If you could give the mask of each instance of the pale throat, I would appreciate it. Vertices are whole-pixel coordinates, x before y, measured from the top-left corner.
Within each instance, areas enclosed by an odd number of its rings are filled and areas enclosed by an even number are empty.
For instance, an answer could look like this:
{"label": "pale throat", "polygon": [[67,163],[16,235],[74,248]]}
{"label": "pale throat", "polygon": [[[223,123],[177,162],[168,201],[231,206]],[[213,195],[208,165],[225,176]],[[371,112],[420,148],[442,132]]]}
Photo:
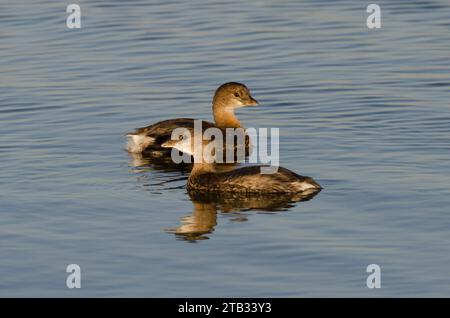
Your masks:
{"label": "pale throat", "polygon": [[238,119],[236,118],[233,107],[217,107],[217,106],[213,108],[213,114],[216,126],[220,128],[241,128],[242,126]]}
{"label": "pale throat", "polygon": [[214,172],[216,171],[215,167],[214,156],[211,154],[207,153],[207,151],[204,152],[204,147],[203,145],[199,147],[200,148],[195,147],[195,151],[192,155],[194,162],[191,174],[198,174],[210,172]]}

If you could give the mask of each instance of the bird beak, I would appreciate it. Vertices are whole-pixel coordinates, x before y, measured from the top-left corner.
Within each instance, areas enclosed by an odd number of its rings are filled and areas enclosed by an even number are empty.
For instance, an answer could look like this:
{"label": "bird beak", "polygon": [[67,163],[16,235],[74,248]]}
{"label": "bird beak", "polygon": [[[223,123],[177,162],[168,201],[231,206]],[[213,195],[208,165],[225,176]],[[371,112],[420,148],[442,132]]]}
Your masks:
{"label": "bird beak", "polygon": [[245,105],[248,106],[257,106],[259,105],[258,101],[253,98],[254,97],[250,97],[250,101]]}
{"label": "bird beak", "polygon": [[170,148],[174,146],[172,145],[174,145],[172,140],[169,140],[167,141],[162,144],[161,143],[161,147],[166,148]]}

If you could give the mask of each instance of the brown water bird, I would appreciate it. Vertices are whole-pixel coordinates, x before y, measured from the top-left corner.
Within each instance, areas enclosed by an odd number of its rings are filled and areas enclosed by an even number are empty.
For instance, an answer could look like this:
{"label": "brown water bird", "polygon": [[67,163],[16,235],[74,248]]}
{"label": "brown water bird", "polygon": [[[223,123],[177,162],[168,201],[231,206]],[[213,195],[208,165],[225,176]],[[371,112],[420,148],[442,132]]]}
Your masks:
{"label": "brown water bird", "polygon": [[[261,174],[261,166],[249,166],[229,171],[221,172],[217,171],[213,153],[209,154],[202,150],[210,143],[215,141],[204,140],[201,132],[190,128],[187,128],[182,136],[177,140],[169,140],[162,144],[162,147],[175,148],[194,157],[194,164],[187,183],[187,191],[215,192],[256,193],[311,193],[320,191],[322,188],[315,180],[310,177],[299,175],[285,168],[279,167],[277,172],[269,174]],[[201,140],[202,147],[199,147],[194,140]],[[208,149],[213,149],[213,147],[208,147]]]}
{"label": "brown water bird", "polygon": [[[235,109],[247,106],[255,106],[259,104],[251,95],[249,89],[243,84],[235,82],[231,82],[221,85],[216,91],[212,103],[212,108],[215,124],[202,120],[203,130],[208,128],[215,127],[222,129],[231,128],[243,128],[235,114]],[[171,153],[161,147],[162,144],[171,139],[172,131],[177,128],[194,128],[194,119],[190,118],[177,118],[162,121],[146,127],[138,128],[133,132],[125,134],[129,138],[127,146],[127,150],[132,153],[157,152],[164,152],[169,155]],[[248,151],[249,142],[246,137],[245,145]]]}

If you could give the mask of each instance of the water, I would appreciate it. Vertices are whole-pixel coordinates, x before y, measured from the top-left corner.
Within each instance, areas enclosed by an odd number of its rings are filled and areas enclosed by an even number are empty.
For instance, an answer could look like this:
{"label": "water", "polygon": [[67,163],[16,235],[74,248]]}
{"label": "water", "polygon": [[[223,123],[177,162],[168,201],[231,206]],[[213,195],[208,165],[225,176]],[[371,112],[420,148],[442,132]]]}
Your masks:
{"label": "water", "polygon": [[[365,24],[367,3],[356,1],[197,1],[193,3],[182,1],[77,1],[82,11],[82,29],[70,30],[65,27],[65,4],[55,1],[3,1],[0,5],[0,242],[0,296],[151,296],[155,297],[242,296],[362,296],[450,296],[450,160],[450,4],[446,1],[377,1],[382,10],[382,29],[370,31]],[[160,120],[177,116],[211,119],[210,102],[214,88],[226,81],[240,81],[248,85],[261,107],[240,110],[238,116],[247,127],[280,127],[280,164],[297,172],[312,176],[325,187],[313,200],[278,207],[272,210],[238,208],[214,201],[203,205],[191,201],[184,188],[187,173],[161,170],[124,152],[123,132]],[[382,266],[382,289],[371,290],[366,287],[366,266],[373,263]],[[66,289],[66,265],[78,263],[82,270],[82,289]],[[195,220],[205,233],[188,237],[170,231]]]}

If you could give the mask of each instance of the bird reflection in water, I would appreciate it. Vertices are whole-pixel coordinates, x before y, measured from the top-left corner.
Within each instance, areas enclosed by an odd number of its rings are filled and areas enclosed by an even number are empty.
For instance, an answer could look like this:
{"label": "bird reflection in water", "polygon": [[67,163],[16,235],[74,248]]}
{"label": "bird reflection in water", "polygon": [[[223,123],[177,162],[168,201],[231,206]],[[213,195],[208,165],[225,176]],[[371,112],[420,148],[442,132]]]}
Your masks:
{"label": "bird reflection in water", "polygon": [[[293,194],[253,194],[231,193],[201,193],[193,191],[187,192],[193,204],[193,212],[181,218],[181,225],[175,228],[164,230],[168,233],[174,234],[178,240],[182,240],[192,242],[209,239],[217,224],[217,213],[228,214],[233,222],[242,222],[247,221],[247,216],[246,212],[250,211],[271,213],[287,211],[299,202],[310,200],[321,191],[311,189],[310,192],[305,192]],[[192,168],[192,164],[184,163],[176,164],[166,157],[161,158],[153,154],[134,154],[130,153],[130,164],[133,168],[133,172],[137,172],[142,173],[154,171],[167,172],[179,172],[183,175],[172,178],[164,178],[164,182],[153,183],[149,183],[147,178],[138,178],[139,182],[150,190],[155,190],[154,187],[166,186],[174,182],[183,182],[183,186],[165,188],[162,190],[185,188],[184,184],[187,179],[186,175]],[[235,169],[238,163],[233,164],[220,164],[215,167],[220,171]]]}
{"label": "bird reflection in water", "polygon": [[[170,157],[164,156],[160,156],[156,153],[127,153],[130,157],[129,165],[133,168],[132,172],[160,171],[163,172],[191,172],[193,164],[188,161],[179,163],[174,163]],[[221,163],[216,165],[217,171],[225,171],[232,170],[240,163]]]}
{"label": "bird reflection in water", "polygon": [[182,162],[178,164],[174,163],[170,157],[164,156],[159,156],[155,153],[128,153],[130,157],[129,165],[133,168],[132,172],[142,172],[154,170],[158,171],[167,172],[172,172],[176,171],[185,172],[189,172],[192,168],[192,164],[188,163]]}
{"label": "bird reflection in water", "polygon": [[247,211],[276,212],[286,211],[301,201],[307,201],[313,198],[320,191],[312,191],[308,193],[281,195],[248,195],[228,193],[210,194],[191,192],[188,193],[193,205],[193,212],[189,215],[182,217],[180,226],[173,229],[167,229],[166,232],[175,234],[177,239],[192,242],[208,239],[217,224],[217,212],[233,215],[232,221],[247,221],[247,215],[243,213]]}

